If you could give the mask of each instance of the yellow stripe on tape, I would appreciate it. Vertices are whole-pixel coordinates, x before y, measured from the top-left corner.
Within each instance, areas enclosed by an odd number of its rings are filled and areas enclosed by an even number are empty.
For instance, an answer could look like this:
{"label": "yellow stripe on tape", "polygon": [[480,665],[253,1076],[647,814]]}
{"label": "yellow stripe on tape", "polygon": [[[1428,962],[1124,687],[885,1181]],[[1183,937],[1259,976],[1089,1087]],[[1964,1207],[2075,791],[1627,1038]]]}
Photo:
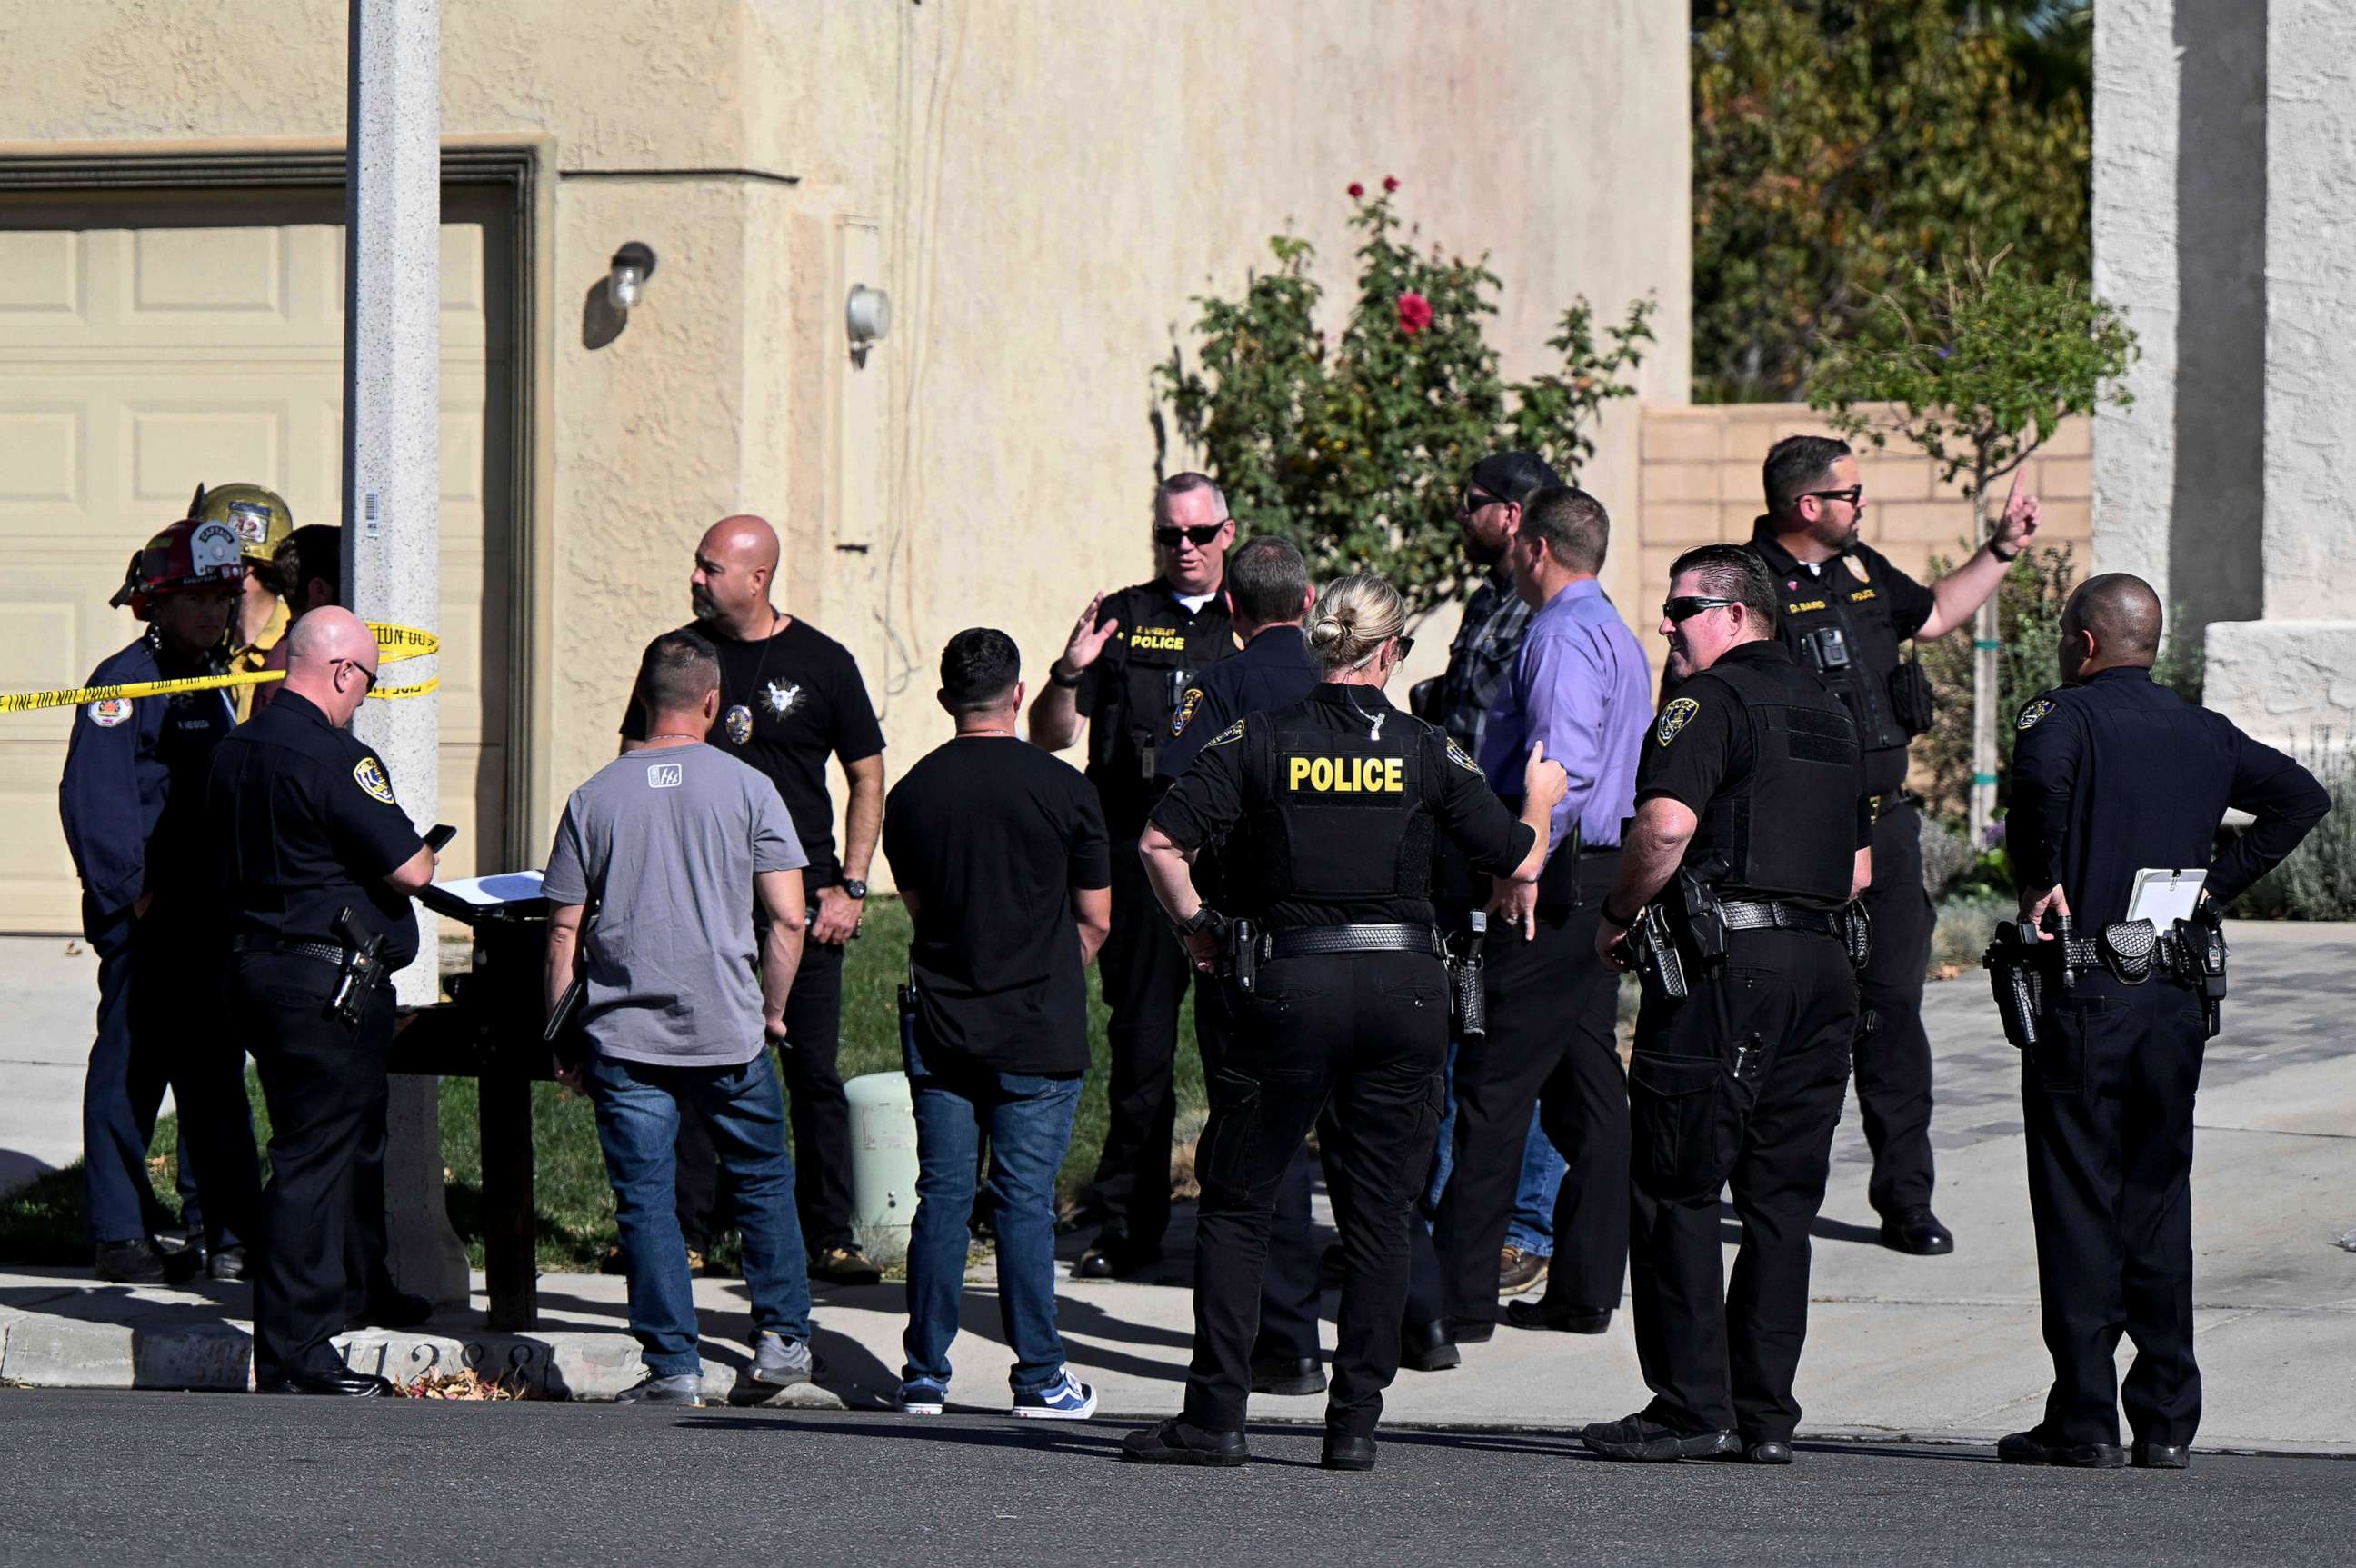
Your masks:
{"label": "yellow stripe on tape", "polygon": [[[134,699],[261,684],[284,679],[284,671],[263,671],[72,689],[0,693],[0,714],[22,713],[118,699]],[[380,665],[432,656],[441,650],[438,635],[417,628],[369,622],[380,650]],[[412,685],[375,687],[370,696],[380,699],[396,699],[427,695],[439,688],[438,676]]]}

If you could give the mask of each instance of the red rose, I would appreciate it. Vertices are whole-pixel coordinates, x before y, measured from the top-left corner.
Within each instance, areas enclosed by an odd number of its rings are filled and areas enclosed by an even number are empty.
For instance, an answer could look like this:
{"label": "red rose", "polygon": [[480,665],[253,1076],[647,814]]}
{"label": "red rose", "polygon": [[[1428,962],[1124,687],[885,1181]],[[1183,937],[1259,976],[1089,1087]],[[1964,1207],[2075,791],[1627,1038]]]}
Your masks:
{"label": "red rose", "polygon": [[1399,328],[1404,335],[1411,337],[1430,326],[1434,317],[1432,306],[1427,298],[1419,293],[1408,292],[1398,297],[1398,309]]}
{"label": "red rose", "polygon": [[1400,184],[1399,180],[1393,177],[1386,177],[1382,183],[1384,190],[1387,193],[1397,191],[1399,188]]}
{"label": "red rose", "polygon": [[1362,199],[1365,194],[1365,188],[1362,183],[1353,182],[1347,188],[1346,194],[1354,199]]}

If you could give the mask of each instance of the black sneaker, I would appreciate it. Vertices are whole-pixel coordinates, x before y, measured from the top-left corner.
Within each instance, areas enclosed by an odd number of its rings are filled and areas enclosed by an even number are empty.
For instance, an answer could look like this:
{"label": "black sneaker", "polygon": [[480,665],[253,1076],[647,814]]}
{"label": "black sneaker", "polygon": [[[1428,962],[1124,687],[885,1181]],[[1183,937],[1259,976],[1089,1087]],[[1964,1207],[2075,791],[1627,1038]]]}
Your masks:
{"label": "black sneaker", "polygon": [[1704,1459],[1742,1455],[1745,1445],[1733,1431],[1681,1432],[1639,1413],[1613,1422],[1590,1424],[1581,1433],[1583,1444],[1592,1452],[1606,1459],[1640,1462],[1667,1462],[1684,1459]]}
{"label": "black sneaker", "polygon": [[1122,1458],[1130,1462],[1217,1467],[1237,1467],[1249,1458],[1244,1435],[1241,1432],[1212,1433],[1191,1426],[1180,1418],[1168,1418],[1152,1426],[1130,1433],[1121,1442]]}
{"label": "black sneaker", "polygon": [[825,1248],[811,1257],[808,1272],[812,1279],[844,1285],[870,1285],[881,1283],[881,1269],[864,1257],[857,1246],[845,1244]]}
{"label": "black sneaker", "polygon": [[2001,1463],[2088,1468],[2120,1468],[2128,1463],[2127,1452],[2118,1444],[2055,1444],[2046,1442],[2032,1430],[2009,1434],[1999,1440],[1996,1454]]}

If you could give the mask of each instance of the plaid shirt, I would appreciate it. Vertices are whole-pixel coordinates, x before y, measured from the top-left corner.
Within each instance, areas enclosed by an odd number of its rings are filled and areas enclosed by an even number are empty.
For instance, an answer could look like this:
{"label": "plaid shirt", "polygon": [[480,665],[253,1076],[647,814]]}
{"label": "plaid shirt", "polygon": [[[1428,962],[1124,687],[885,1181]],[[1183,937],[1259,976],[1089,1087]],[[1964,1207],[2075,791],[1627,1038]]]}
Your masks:
{"label": "plaid shirt", "polygon": [[1515,592],[1509,567],[1500,563],[1468,600],[1440,685],[1438,722],[1468,755],[1479,757],[1490,708],[1511,674],[1532,612]]}

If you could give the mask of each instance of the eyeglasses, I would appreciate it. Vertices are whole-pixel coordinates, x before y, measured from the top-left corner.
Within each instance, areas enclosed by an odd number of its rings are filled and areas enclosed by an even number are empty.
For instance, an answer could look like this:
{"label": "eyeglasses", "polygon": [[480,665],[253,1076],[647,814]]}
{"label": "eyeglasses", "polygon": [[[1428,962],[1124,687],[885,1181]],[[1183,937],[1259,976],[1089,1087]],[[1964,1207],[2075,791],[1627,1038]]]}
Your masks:
{"label": "eyeglasses", "polygon": [[1470,515],[1492,504],[1505,504],[1502,498],[1468,487],[1460,497],[1460,514]]}
{"label": "eyeglasses", "polygon": [[362,675],[365,682],[364,696],[371,693],[378,680],[377,672],[369,670],[356,660],[347,659],[333,661],[337,665],[348,666]]}
{"label": "eyeglasses", "polygon": [[1858,507],[1865,491],[1861,483],[1843,489],[1804,492],[1799,499],[1836,499],[1844,501],[1852,508]]}
{"label": "eyeglasses", "polygon": [[1154,541],[1159,547],[1175,549],[1183,541],[1199,548],[1206,547],[1217,538],[1227,523],[1224,521],[1219,524],[1185,527],[1171,526],[1158,526],[1151,531]]}
{"label": "eyeglasses", "polygon": [[1664,616],[1674,624],[1680,624],[1708,610],[1737,606],[1741,600],[1696,596],[1679,596],[1665,599],[1663,608]]}

